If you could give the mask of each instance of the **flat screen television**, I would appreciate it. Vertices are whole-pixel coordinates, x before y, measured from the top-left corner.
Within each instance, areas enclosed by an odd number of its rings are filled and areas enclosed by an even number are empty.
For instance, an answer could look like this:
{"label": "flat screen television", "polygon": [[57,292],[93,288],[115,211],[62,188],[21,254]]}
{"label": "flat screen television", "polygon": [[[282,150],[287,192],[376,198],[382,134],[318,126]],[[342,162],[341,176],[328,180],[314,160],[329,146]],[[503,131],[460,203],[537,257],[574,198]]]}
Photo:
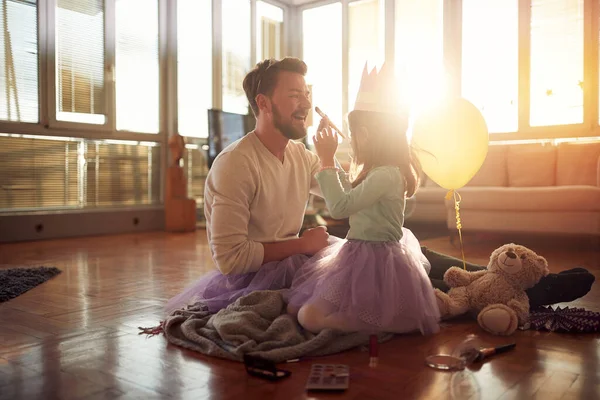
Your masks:
{"label": "flat screen television", "polygon": [[242,114],[227,112],[216,109],[208,109],[208,130],[209,134],[208,139],[208,165],[210,168],[218,154],[230,144],[243,137],[255,127],[255,120],[253,114]]}

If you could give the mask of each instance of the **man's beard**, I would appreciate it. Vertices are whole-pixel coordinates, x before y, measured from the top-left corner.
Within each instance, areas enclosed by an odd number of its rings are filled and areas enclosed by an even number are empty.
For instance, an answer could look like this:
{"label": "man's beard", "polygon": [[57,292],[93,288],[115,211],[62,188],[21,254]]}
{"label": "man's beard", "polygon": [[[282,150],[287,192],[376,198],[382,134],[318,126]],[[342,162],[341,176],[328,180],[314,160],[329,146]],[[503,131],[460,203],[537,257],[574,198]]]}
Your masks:
{"label": "man's beard", "polygon": [[304,125],[300,126],[295,126],[291,123],[283,123],[281,115],[277,107],[273,104],[273,122],[275,127],[287,138],[292,140],[296,140],[304,138],[307,134],[307,130]]}

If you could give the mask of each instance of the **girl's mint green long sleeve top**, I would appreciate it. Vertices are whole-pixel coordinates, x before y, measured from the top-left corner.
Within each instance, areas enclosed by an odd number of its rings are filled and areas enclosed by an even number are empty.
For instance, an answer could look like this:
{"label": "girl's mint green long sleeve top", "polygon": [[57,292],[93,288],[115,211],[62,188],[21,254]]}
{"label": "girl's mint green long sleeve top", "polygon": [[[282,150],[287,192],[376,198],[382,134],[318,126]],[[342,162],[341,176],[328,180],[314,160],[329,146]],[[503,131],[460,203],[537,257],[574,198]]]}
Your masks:
{"label": "girl's mint green long sleeve top", "polygon": [[352,188],[346,174],[341,174],[333,169],[326,169],[319,172],[315,175],[332,218],[337,219],[349,218],[350,228],[346,239],[356,239],[368,241],[398,241],[403,237],[402,229],[404,222],[404,212],[406,203],[405,194],[405,180],[398,167],[382,166],[373,169],[361,183],[354,188]]}

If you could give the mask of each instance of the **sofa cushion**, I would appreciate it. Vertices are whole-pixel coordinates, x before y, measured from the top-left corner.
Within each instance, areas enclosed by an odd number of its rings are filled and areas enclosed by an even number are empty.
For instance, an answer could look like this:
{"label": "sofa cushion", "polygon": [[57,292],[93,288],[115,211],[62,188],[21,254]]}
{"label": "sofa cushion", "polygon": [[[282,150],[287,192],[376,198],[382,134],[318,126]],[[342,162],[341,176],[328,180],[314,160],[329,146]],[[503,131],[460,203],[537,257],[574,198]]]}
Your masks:
{"label": "sofa cushion", "polygon": [[[504,211],[465,210],[461,215],[463,232],[476,231],[515,233],[570,234],[600,235],[600,213],[592,211],[571,212],[567,211],[544,211],[538,212],[514,211],[510,210]],[[448,228],[452,231],[456,230],[454,209],[447,209],[448,214],[446,218]]]}
{"label": "sofa cushion", "polygon": [[600,142],[591,143],[591,142],[573,142],[569,143],[562,143],[558,145],[557,154],[557,170],[556,185],[590,185],[595,186],[598,182],[598,164],[600,156]]}
{"label": "sofa cushion", "polygon": [[600,187],[592,186],[554,186],[552,187],[533,187],[529,188],[511,187],[487,187],[483,188],[467,187],[457,190],[461,197],[460,209],[494,210],[503,211],[509,210],[522,211],[600,211]]}
{"label": "sofa cushion", "polygon": [[522,145],[509,145],[507,153],[508,186],[515,187],[527,187],[554,186],[556,181],[556,146],[539,144],[526,144]]}
{"label": "sofa cushion", "polygon": [[503,145],[490,145],[485,159],[479,171],[475,175],[467,184],[466,186],[508,186],[508,178],[506,164],[506,158],[507,146]]}

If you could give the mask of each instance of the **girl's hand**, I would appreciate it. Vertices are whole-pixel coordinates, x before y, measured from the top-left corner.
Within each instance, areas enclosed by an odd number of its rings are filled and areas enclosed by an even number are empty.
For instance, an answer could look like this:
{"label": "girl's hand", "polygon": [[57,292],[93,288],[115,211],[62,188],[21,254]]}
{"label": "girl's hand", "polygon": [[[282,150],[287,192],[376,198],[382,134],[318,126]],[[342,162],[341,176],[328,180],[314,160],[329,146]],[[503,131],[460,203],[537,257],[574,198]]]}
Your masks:
{"label": "girl's hand", "polygon": [[335,166],[334,159],[338,144],[338,140],[337,133],[333,132],[330,127],[327,119],[321,119],[317,132],[313,139],[316,151],[321,161],[322,167],[331,167]]}

